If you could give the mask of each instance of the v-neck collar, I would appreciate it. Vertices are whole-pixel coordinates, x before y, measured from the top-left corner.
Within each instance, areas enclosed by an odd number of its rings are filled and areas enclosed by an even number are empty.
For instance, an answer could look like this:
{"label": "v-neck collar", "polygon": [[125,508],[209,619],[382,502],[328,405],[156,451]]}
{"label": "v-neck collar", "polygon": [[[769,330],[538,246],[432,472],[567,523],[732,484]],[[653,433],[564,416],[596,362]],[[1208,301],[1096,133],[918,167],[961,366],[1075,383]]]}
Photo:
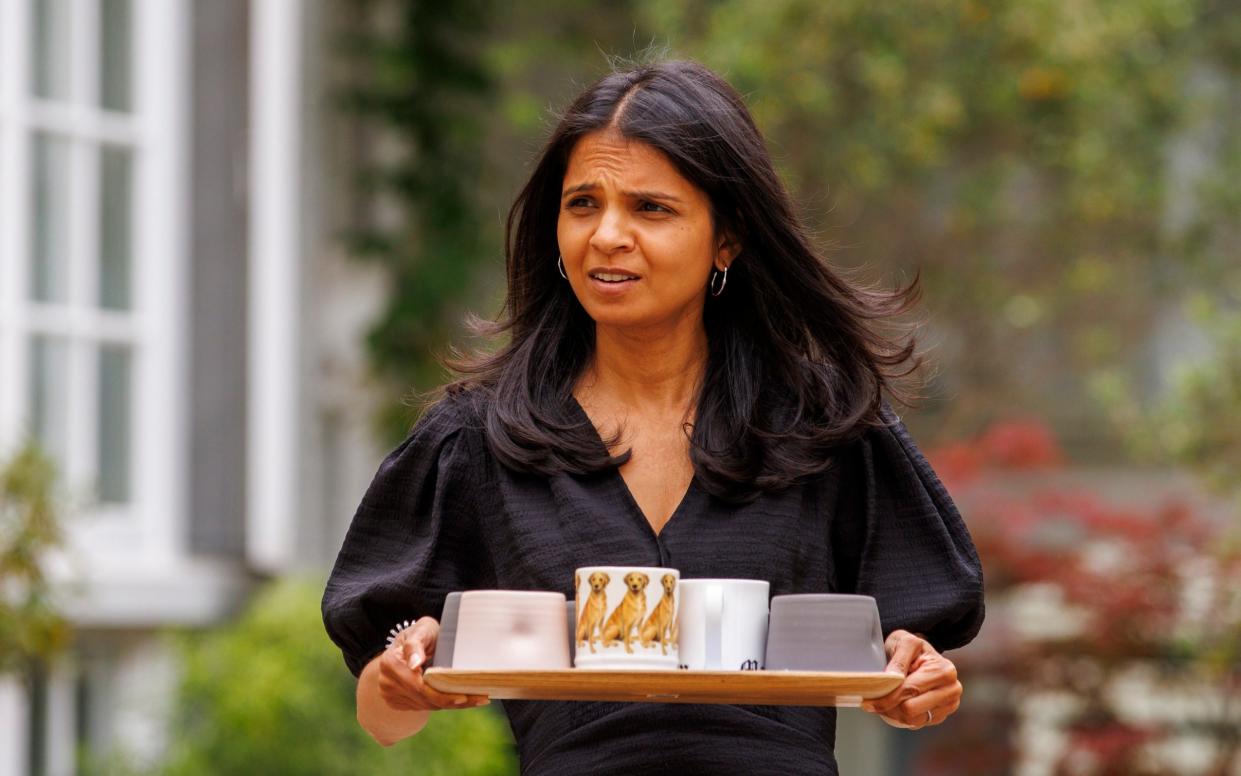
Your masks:
{"label": "v-neck collar", "polygon": [[[611,466],[608,472],[611,479],[623,498],[627,503],[632,513],[657,540],[687,507],[696,490],[697,476],[695,472],[676,506],[660,529],[656,530],[653,524],[638,503],[620,471],[618,466]],[[587,424],[593,430],[595,439],[604,451],[610,453],[593,421],[571,392],[569,396],[571,409],[579,415],[579,419]]]}

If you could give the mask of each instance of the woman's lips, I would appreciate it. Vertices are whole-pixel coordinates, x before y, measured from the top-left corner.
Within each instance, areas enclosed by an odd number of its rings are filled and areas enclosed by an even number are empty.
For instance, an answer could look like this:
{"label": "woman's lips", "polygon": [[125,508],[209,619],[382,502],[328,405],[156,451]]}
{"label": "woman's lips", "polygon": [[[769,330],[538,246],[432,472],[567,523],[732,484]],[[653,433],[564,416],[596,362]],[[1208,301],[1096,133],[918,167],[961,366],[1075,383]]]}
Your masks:
{"label": "woman's lips", "polygon": [[614,296],[623,294],[629,291],[640,279],[636,277],[632,277],[622,280],[606,280],[592,274],[589,278],[590,285],[592,289],[601,294]]}
{"label": "woman's lips", "polygon": [[592,289],[601,295],[614,296],[625,294],[640,278],[635,274],[620,267],[595,267],[587,273]]}

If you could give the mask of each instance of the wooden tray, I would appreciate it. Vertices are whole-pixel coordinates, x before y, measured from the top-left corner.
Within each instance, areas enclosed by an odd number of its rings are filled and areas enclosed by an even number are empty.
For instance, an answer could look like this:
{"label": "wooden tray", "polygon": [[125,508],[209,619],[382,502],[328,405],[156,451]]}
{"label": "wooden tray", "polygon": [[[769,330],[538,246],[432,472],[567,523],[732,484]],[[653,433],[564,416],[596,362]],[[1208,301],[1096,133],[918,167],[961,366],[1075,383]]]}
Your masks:
{"label": "wooden tray", "polygon": [[865,699],[882,697],[900,685],[904,677],[897,673],[809,672],[799,671],[715,671],[669,670],[656,671],[581,669],[512,671],[428,668],[424,679],[432,687],[443,692],[485,695],[495,699],[749,704],[759,705],[857,706]]}

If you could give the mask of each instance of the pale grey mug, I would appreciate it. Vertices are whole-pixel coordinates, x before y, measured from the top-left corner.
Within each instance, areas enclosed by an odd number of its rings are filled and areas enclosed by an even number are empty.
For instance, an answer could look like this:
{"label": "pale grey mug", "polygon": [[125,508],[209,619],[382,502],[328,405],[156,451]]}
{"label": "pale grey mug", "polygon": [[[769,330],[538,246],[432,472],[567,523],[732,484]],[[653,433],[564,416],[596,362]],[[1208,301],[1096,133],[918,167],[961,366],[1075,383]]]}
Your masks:
{"label": "pale grey mug", "polygon": [[449,593],[446,597],[440,623],[440,629],[435,653],[432,660],[431,667],[451,668],[456,635],[459,608],[462,592],[458,591]]}
{"label": "pale grey mug", "polygon": [[875,599],[869,596],[838,594],[792,594],[773,597],[771,601],[765,668],[769,670],[867,672],[883,672],[887,663],[880,619]]}

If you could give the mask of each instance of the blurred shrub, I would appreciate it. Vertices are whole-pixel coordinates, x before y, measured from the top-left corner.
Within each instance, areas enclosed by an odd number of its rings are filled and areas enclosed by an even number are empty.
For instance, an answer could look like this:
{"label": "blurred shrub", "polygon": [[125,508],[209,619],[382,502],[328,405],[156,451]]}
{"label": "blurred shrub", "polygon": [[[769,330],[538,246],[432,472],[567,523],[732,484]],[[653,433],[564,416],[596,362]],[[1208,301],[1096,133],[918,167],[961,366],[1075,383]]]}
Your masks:
{"label": "blurred shrub", "polygon": [[185,666],[167,773],[175,776],[277,774],[284,776],[380,773],[454,776],[515,773],[517,768],[506,720],[493,707],[436,713],[420,734],[384,750],[359,727],[355,714],[355,682],[322,629],[319,610],[321,586],[304,580],[275,581],[254,598],[246,613],[234,624],[208,632],[180,637]]}
{"label": "blurred shrub", "polygon": [[33,662],[51,657],[64,647],[69,637],[69,627],[53,606],[50,587],[43,573],[42,562],[45,554],[60,543],[60,534],[54,511],[53,498],[54,469],[52,463],[31,444],[0,465],[0,673],[12,671],[28,672]]}
{"label": "blurred shrub", "polygon": [[[984,566],[989,608],[986,649],[962,652],[972,686],[992,678],[1007,688],[999,715],[1009,721],[990,742],[974,737],[972,751],[961,751],[959,740],[942,740],[943,747],[929,753],[928,762],[951,773],[991,773],[1003,770],[1106,776],[1227,774],[1241,755],[1241,636],[1241,547],[1227,541],[1235,515],[1214,516],[1195,504],[1175,499],[1156,500],[1152,491],[1124,503],[1100,495],[1088,485],[1072,486],[1056,474],[1064,459],[1044,426],[1023,421],[998,424],[974,439],[928,452],[933,465],[966,515]],[[972,760],[988,763],[985,769],[962,770]]]}
{"label": "blurred shrub", "polygon": [[[1233,541],[1241,541],[1241,480],[1236,476],[1241,467],[1241,307],[1227,308],[1203,292],[1185,304],[1187,317],[1205,333],[1206,352],[1181,361],[1167,378],[1168,387],[1165,394],[1154,400],[1143,400],[1123,377],[1109,372],[1098,375],[1092,386],[1116,427],[1121,429],[1135,459],[1150,464],[1169,464],[1191,468],[1215,491],[1233,498],[1238,519],[1234,527],[1238,534]],[[1241,301],[1241,269],[1237,270],[1235,295]]]}
{"label": "blurred shrub", "polygon": [[374,374],[391,385],[394,401],[386,405],[377,420],[382,437],[395,441],[403,438],[410,425],[410,412],[400,399],[409,389],[428,390],[443,381],[443,372],[432,356],[458,327],[460,298],[470,289],[473,270],[483,259],[497,256],[497,248],[482,238],[494,236],[479,227],[487,219],[478,202],[479,180],[483,178],[484,117],[491,91],[491,75],[483,66],[477,41],[485,32],[490,0],[465,0],[449,3],[365,1],[352,6],[336,34],[343,73],[337,103],[366,142],[357,146],[352,192],[358,203],[345,235],[350,256],[382,266],[393,290],[366,341]]}

